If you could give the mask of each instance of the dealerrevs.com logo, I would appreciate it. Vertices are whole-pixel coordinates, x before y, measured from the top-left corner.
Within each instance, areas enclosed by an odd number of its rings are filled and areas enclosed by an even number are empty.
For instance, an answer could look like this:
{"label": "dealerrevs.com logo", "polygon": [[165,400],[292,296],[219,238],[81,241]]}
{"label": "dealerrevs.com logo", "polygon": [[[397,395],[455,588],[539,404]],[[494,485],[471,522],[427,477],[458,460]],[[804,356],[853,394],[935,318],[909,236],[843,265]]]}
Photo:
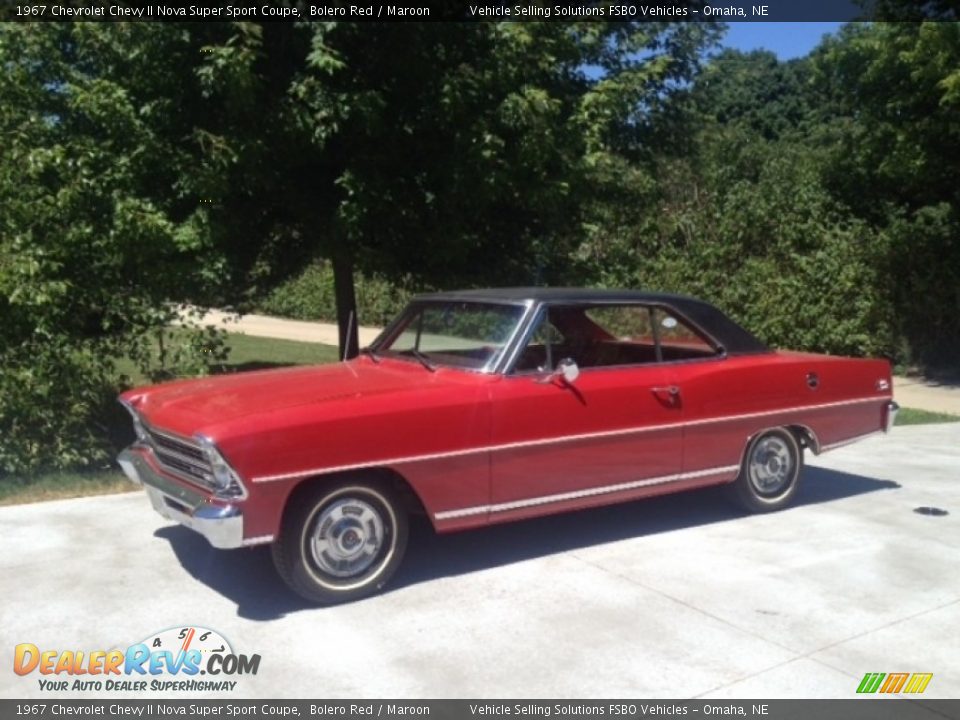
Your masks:
{"label": "dealerrevs.com logo", "polygon": [[13,669],[20,676],[38,675],[39,690],[68,692],[75,691],[102,691],[126,692],[157,691],[166,692],[187,691],[233,691],[238,683],[237,676],[257,674],[261,658],[259,654],[248,655],[235,653],[230,643],[216,631],[201,627],[187,626],[163,630],[123,649],[102,650],[42,649],[31,643],[21,643],[15,646]]}

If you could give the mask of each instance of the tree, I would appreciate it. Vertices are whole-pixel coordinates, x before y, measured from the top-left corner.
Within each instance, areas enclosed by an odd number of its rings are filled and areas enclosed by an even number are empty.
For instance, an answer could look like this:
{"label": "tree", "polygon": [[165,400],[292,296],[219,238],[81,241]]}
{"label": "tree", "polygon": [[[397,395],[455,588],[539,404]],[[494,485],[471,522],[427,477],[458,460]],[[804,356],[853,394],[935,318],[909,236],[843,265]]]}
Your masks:
{"label": "tree", "polygon": [[146,362],[146,336],[162,330],[171,318],[168,301],[226,303],[246,300],[317,255],[333,258],[343,351],[355,353],[352,266],[442,283],[470,284],[552,280],[565,276],[567,251],[582,233],[582,206],[615,185],[636,131],[650,111],[695,72],[700,50],[715,31],[710,26],[631,23],[539,24],[284,24],[40,24],[0,28],[1,93],[0,130],[8,140],[0,149],[0,298],[4,396],[0,403],[0,471],[100,460],[108,448],[92,423],[112,394],[113,359],[133,353]]}
{"label": "tree", "polygon": [[144,335],[165,325],[171,317],[163,302],[192,274],[186,250],[193,241],[187,225],[178,226],[150,189],[176,168],[176,152],[152,131],[146,117],[151,109],[138,105],[126,90],[100,71],[110,50],[103,45],[104,31],[91,24],[68,25],[6,25],[0,28],[0,95],[5,99],[0,108],[0,278],[0,460],[0,475],[41,466],[75,466],[104,460],[108,447],[105,429],[95,423],[113,402],[116,357],[134,355],[145,361]]}
{"label": "tree", "polygon": [[712,58],[687,90],[676,95],[650,125],[651,143],[658,150],[640,163],[649,179],[638,172],[628,175],[643,201],[619,210],[599,206],[591,224],[593,232],[577,253],[585,272],[599,283],[687,293],[712,300],[774,346],[845,354],[892,355],[895,349],[893,312],[882,281],[886,277],[882,236],[870,222],[857,217],[831,191],[822,176],[832,152],[820,133],[827,114],[813,85],[809,59],[780,62],[770,53],[725,51]]}
{"label": "tree", "polygon": [[960,23],[926,22],[922,23],[880,23],[867,26],[847,26],[836,38],[826,42],[814,56],[815,79],[823,95],[829,99],[835,117],[823,130],[835,145],[824,175],[833,192],[859,215],[883,230],[886,244],[885,277],[901,332],[909,347],[911,359],[929,367],[955,367],[960,355],[960,186],[956,181],[956,157],[960,156]]}
{"label": "tree", "polygon": [[[615,144],[644,104],[655,104],[671,83],[691,77],[699,49],[712,38],[711,28],[632,24],[401,24],[372,27],[339,23],[315,26],[307,72],[294,84],[322,154],[311,174],[321,179],[323,214],[329,216],[323,250],[333,257],[338,285],[346,289],[337,301],[351,301],[352,263],[389,274],[408,273],[429,284],[470,284],[548,281],[562,276],[565,256],[579,234],[580,200],[593,195],[598,169],[622,149]],[[588,64],[603,69],[600,78],[590,79],[583,70]],[[340,308],[341,325],[349,310]]]}
{"label": "tree", "polygon": [[809,122],[813,112],[814,98],[808,88],[809,74],[809,62],[804,58],[780,62],[773,52],[759,50],[747,53],[728,48],[713,58],[698,77],[689,97],[694,106],[691,110],[701,122],[705,119],[723,126],[741,125],[768,140],[773,140],[802,131]]}

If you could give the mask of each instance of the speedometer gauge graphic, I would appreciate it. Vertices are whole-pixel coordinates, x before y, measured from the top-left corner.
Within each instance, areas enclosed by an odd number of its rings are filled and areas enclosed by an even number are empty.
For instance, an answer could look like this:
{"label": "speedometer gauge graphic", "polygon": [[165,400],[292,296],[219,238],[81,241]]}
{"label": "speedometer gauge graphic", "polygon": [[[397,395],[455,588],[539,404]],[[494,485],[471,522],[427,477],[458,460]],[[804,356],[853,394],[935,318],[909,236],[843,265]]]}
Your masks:
{"label": "speedometer gauge graphic", "polygon": [[233,654],[233,650],[229,642],[215,630],[199,626],[182,626],[165,629],[146,638],[142,642],[150,648],[151,652],[164,651],[169,651],[175,656],[181,652],[185,653],[191,650],[200,651],[204,658],[215,653]]}

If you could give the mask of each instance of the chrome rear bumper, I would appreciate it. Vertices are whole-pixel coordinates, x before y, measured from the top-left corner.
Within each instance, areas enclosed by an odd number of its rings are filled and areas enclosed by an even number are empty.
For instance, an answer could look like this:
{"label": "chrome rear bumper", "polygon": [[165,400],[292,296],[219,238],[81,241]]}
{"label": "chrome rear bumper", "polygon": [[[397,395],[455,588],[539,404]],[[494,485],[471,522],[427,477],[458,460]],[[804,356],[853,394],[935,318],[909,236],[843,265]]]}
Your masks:
{"label": "chrome rear bumper", "polygon": [[218,505],[210,502],[206,496],[197,491],[191,490],[155,471],[145,457],[146,449],[134,445],[121,452],[117,459],[120,466],[130,480],[144,488],[154,508],[161,516],[181,524],[203,535],[214,548],[230,549],[244,546],[242,513],[239,507],[232,505]]}
{"label": "chrome rear bumper", "polygon": [[885,407],[884,428],[883,426],[884,432],[889,432],[894,424],[896,416],[900,408],[898,404],[893,401],[889,401]]}

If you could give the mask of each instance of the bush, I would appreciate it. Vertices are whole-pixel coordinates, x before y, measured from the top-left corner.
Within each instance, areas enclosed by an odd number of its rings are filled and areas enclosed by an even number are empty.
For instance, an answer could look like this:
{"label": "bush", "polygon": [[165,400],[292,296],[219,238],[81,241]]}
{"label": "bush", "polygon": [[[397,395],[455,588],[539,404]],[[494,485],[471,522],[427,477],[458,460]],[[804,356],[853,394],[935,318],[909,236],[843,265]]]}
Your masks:
{"label": "bush", "polygon": [[102,465],[111,455],[110,433],[104,420],[110,415],[116,392],[112,374],[112,364],[96,353],[95,349],[78,350],[68,345],[46,344],[3,354],[3,370],[0,374],[0,476],[25,473],[42,468],[72,468]]}
{"label": "bush", "polygon": [[[308,266],[301,274],[278,286],[257,305],[257,310],[267,314],[304,320],[336,321],[336,308],[332,264],[324,260],[319,260]],[[385,326],[404,308],[411,297],[421,290],[415,290],[409,280],[393,283],[381,276],[355,273],[355,287],[360,325]]]}
{"label": "bush", "polygon": [[159,327],[125,339],[122,343],[95,341],[77,342],[74,338],[52,337],[41,343],[29,343],[0,353],[0,481],[53,469],[103,468],[111,462],[115,452],[133,440],[129,417],[116,400],[119,391],[133,384],[129,376],[118,372],[116,359],[121,346],[133,362],[138,376],[150,381],[207,374],[226,359],[225,334],[221,329],[192,326],[185,328]]}
{"label": "bush", "polygon": [[917,363],[929,369],[956,374],[960,365],[960,223],[954,210],[945,202],[934,206],[924,207],[907,217],[896,217],[887,230],[890,248],[885,269],[888,285],[892,291],[897,327],[906,342],[909,353],[908,362]]}

